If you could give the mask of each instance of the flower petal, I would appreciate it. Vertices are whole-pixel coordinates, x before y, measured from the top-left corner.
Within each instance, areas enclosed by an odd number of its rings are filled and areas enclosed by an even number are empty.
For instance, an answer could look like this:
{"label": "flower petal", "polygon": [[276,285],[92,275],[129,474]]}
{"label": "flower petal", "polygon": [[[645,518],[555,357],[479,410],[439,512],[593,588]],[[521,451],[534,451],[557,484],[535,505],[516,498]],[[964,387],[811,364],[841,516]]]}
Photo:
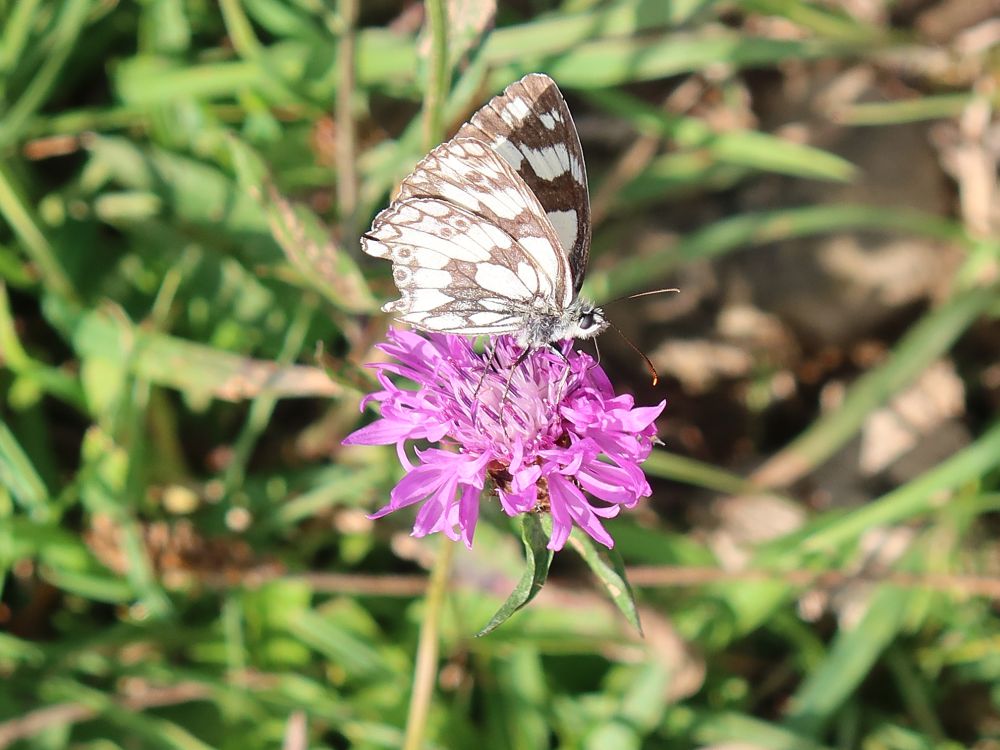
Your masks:
{"label": "flower petal", "polygon": [[[566,531],[559,546],[553,546],[556,542],[556,533],[557,507],[562,508],[561,517],[569,516],[585,532],[595,540],[609,548],[614,547],[613,539],[604,528],[592,508],[578,488],[559,474],[553,473],[548,482],[553,519],[553,535],[548,548],[555,550],[560,549],[570,531]],[[566,523],[561,518],[561,526]]]}
{"label": "flower petal", "polygon": [[596,460],[584,466],[576,478],[582,488],[599,499],[612,503],[620,503],[630,506],[635,504],[639,497],[648,496],[649,486],[641,470],[636,466],[625,468]]}
{"label": "flower petal", "polygon": [[537,501],[538,488],[537,484],[542,472],[538,465],[522,466],[513,476],[508,490],[500,489],[499,494],[502,508],[507,515],[514,516],[520,513],[529,512],[535,508]]}
{"label": "flower petal", "polygon": [[459,517],[458,524],[461,530],[462,541],[471,549],[476,525],[478,520],[479,502],[482,489],[471,485],[461,485],[462,490],[458,505],[459,509]]}
{"label": "flower petal", "polygon": [[417,515],[412,532],[413,536],[420,537],[438,531],[444,531],[448,537],[457,540],[458,536],[454,530],[454,524],[448,522],[449,511],[454,501],[459,480],[452,474],[448,474],[433,493],[426,500]]}
{"label": "flower petal", "polygon": [[388,419],[380,418],[374,422],[353,432],[342,440],[342,445],[382,445],[394,443],[410,437],[412,430],[412,426]]}
{"label": "flower petal", "polygon": [[[390,503],[388,507],[392,510],[397,510],[421,501],[437,490],[444,480],[443,473],[440,466],[433,465],[421,465],[408,472],[393,489],[390,494]],[[386,513],[380,510],[377,518]]]}

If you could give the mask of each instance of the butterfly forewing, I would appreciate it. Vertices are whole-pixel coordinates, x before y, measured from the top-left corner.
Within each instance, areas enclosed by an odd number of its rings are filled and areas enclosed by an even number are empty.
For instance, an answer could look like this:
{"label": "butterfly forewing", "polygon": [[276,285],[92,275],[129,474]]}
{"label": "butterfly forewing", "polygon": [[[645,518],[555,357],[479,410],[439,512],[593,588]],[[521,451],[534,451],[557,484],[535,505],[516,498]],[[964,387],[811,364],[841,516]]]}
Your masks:
{"label": "butterfly forewing", "polygon": [[564,98],[552,79],[543,74],[530,74],[511,85],[482,108],[459,131],[456,138],[472,138],[486,143],[513,167],[538,200],[556,231],[568,259],[574,295],[580,291],[586,271],[591,239],[590,206],[584,159],[577,131]]}

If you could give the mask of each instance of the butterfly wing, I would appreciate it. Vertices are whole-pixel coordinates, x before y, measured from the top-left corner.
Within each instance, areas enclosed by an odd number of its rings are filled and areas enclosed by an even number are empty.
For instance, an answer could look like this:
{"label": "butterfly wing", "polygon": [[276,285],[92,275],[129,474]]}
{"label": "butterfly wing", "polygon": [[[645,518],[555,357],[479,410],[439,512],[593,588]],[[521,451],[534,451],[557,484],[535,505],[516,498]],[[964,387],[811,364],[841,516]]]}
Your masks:
{"label": "butterfly wing", "polygon": [[364,252],[392,260],[394,279],[402,297],[382,308],[398,315],[401,320],[427,330],[472,334],[517,333],[528,315],[558,316],[574,297],[568,261],[539,201],[510,165],[482,142],[457,137],[433,150],[402,183],[398,198],[375,218],[371,231],[361,239]]}
{"label": "butterfly wing", "polygon": [[530,74],[512,84],[478,111],[459,131],[455,138],[474,138],[488,144],[512,166],[537,198],[556,231],[568,259],[574,296],[580,291],[586,271],[591,243],[590,205],[584,158],[577,130],[565,101],[554,81],[545,74]]}

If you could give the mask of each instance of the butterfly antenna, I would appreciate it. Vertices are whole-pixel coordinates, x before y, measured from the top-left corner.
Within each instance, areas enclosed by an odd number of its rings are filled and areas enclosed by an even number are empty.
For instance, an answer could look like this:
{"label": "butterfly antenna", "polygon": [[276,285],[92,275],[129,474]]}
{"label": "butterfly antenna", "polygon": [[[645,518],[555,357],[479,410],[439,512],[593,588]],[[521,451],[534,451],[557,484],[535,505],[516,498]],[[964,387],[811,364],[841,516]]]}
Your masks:
{"label": "butterfly antenna", "polygon": [[659,381],[658,374],[653,364],[646,354],[639,349],[623,332],[619,327],[609,320],[607,320],[610,327],[614,329],[633,350],[641,356],[650,372],[652,379],[652,386],[656,386]]}
{"label": "butterfly antenna", "polygon": [[622,301],[635,299],[647,296],[650,296],[663,293],[680,293],[679,288],[662,288],[660,289],[650,290],[616,298],[602,304],[602,306]]}

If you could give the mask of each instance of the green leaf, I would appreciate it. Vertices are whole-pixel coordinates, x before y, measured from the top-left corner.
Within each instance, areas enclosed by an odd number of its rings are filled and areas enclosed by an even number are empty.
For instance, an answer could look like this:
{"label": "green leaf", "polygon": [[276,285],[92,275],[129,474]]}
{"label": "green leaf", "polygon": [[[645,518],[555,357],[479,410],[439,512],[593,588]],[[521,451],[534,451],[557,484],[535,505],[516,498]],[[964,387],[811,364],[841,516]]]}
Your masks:
{"label": "green leaf", "polygon": [[10,670],[14,665],[20,663],[34,666],[40,664],[44,661],[45,653],[41,647],[31,642],[6,633],[0,633],[0,666],[6,670]]}
{"label": "green leaf", "polygon": [[545,71],[566,88],[604,88],[631,82],[647,81],[704,69],[714,64],[725,64],[736,68],[764,66],[795,59],[808,60],[855,51],[861,45],[812,39],[800,40],[766,39],[713,28],[695,33],[660,34],[637,38],[601,39],[580,44],[543,60],[544,52],[532,50],[516,64],[499,69],[491,80],[499,88],[514,78],[544,65]]}
{"label": "green leaf", "polygon": [[732,712],[710,712],[697,716],[692,732],[692,736],[698,746],[715,746],[722,747],[732,743],[744,743],[748,747],[772,750],[830,750],[829,746],[819,744],[807,737],[780,726],[743,714]]}
{"label": "green leaf", "polygon": [[271,361],[253,359],[136,326],[123,315],[102,310],[90,312],[70,322],[73,346],[81,358],[95,357],[124,362],[131,373],[157,384],[181,390],[196,399],[216,398],[229,401],[239,401],[254,398],[262,394],[277,398],[317,396],[336,398],[344,394],[344,389],[329,379],[321,369],[302,365],[280,366]]}
{"label": "green leaf", "polygon": [[770,134],[752,131],[738,131],[729,133],[721,133],[713,137],[707,147],[715,158],[723,162],[786,175],[843,182],[850,181],[856,174],[855,166],[839,156],[805,144],[796,143]]}
{"label": "green leaf", "polygon": [[135,598],[135,592],[129,583],[115,575],[103,572],[91,571],[80,571],[42,567],[40,571],[41,577],[58,589],[95,601],[119,604],[132,603]]}
{"label": "green leaf", "polygon": [[98,418],[109,418],[113,416],[129,386],[124,360],[95,356],[82,358],[80,369],[80,379],[90,414]]}
{"label": "green leaf", "polygon": [[493,64],[518,60],[530,55],[554,55],[574,48],[583,42],[604,36],[626,37],[682,24],[701,9],[711,4],[712,0],[686,0],[675,2],[649,2],[645,0],[627,0],[578,13],[561,13],[498,29],[491,34],[485,46],[484,56]]}
{"label": "green leaf", "polygon": [[665,450],[654,450],[643,464],[643,469],[647,474],[733,495],[753,491],[753,485],[738,475],[720,468],[686,457],[671,453]]}
{"label": "green leaf", "polygon": [[47,38],[38,42],[40,48],[46,49],[46,53],[32,79],[16,102],[7,108],[0,126],[0,145],[4,150],[21,136],[21,132],[31,115],[41,108],[55,88],[59,74],[77,43],[91,9],[91,0],[69,0],[56,5],[58,12],[53,28]]}
{"label": "green leaf", "polygon": [[362,506],[368,503],[371,493],[396,473],[397,467],[385,461],[376,461],[368,466],[331,466],[322,471],[323,480],[317,481],[316,486],[298,495],[285,500],[271,511],[271,515],[264,517],[277,528],[287,528],[330,509],[341,506]]}
{"label": "green leaf", "polygon": [[239,182],[265,212],[273,236],[306,283],[316,288],[333,304],[351,313],[372,313],[378,307],[358,267],[350,256],[331,237],[331,230],[322,223],[319,218],[304,206],[294,205],[279,193],[258,156],[247,146],[234,136],[230,136],[229,143]]}
{"label": "green leaf", "polygon": [[[817,148],[787,140],[770,134],[745,130],[715,132],[703,120],[673,114],[653,106],[635,97],[616,91],[589,91],[586,97],[608,111],[627,119],[641,132],[660,136],[685,149],[705,149],[717,162],[795,176],[836,181],[846,181],[854,177],[855,167],[843,158]],[[637,179],[648,181],[647,173],[661,171],[657,165],[663,159],[677,156],[671,155],[654,161]]]}
{"label": "green leaf", "polygon": [[628,685],[621,697],[620,717],[630,725],[648,732],[654,731],[662,722],[664,713],[667,707],[663,697],[669,693],[671,677],[670,671],[661,660],[652,659],[645,663],[629,667]]}
{"label": "green leaf", "polygon": [[[119,98],[127,105],[156,106],[173,104],[177,99],[192,98],[215,100],[236,97],[248,90],[263,95],[272,105],[301,106],[300,92],[304,92],[313,102],[314,115],[321,115],[320,106],[331,102],[336,89],[336,75],[331,75],[336,46],[288,40],[275,43],[263,48],[258,58],[203,63],[183,66],[173,59],[162,56],[144,55],[129,58],[115,68],[115,85]],[[356,59],[358,85],[387,85],[413,93],[416,50],[412,40],[384,28],[369,28],[358,34]]]}
{"label": "green leaf", "polygon": [[793,2],[786,0],[743,0],[741,7],[742,12],[782,16],[797,25],[826,38],[863,41],[876,39],[884,33],[883,28],[880,24],[867,23],[834,6],[828,9],[817,3]]}
{"label": "green leaf", "polygon": [[[211,750],[211,746],[202,741],[186,728],[177,723],[150,713],[131,709],[109,694],[67,677],[58,676],[46,678],[46,690],[66,701],[85,707],[88,713],[92,712],[111,724],[110,734],[114,736],[130,733],[139,738],[139,745],[154,750]],[[201,699],[207,699],[210,694],[207,689]]]}
{"label": "green leaf", "polygon": [[37,17],[38,7],[43,0],[25,0],[5,8],[4,22],[0,39],[0,76],[7,79],[24,57],[24,51],[30,40]]}
{"label": "green leaf", "polygon": [[965,242],[967,238],[959,225],[929,214],[908,210],[860,205],[824,205],[749,213],[724,219],[685,236],[676,243],[640,257],[623,260],[608,271],[595,270],[588,278],[587,287],[591,298],[606,299],[649,289],[651,280],[668,274],[687,262],[713,258],[737,250],[776,241],[850,229],[871,229],[937,238],[949,241]]}
{"label": "green leaf", "polygon": [[133,465],[138,453],[129,450],[112,435],[92,425],[84,436],[81,448],[81,466],[79,489],[81,501],[91,515],[107,515],[116,527],[118,546],[125,559],[124,576],[137,596],[141,597],[151,617],[165,617],[172,611],[172,604],[156,574],[150,552],[136,508],[137,504],[129,490],[130,473],[136,469]]}
{"label": "green leaf", "polygon": [[855,627],[839,631],[826,658],[818,668],[810,671],[790,702],[790,710],[785,723],[793,731],[817,738],[832,716],[867,677],[879,657],[897,635],[904,622],[908,604],[914,595],[913,591],[882,587],[875,595],[862,619]]}
{"label": "green leaf", "polygon": [[578,552],[597,577],[616,605],[629,622],[642,634],[642,629],[632,589],[627,579],[624,563],[619,552],[613,548],[609,550],[597,546],[592,539],[578,528],[574,528],[568,541]]}
{"label": "green leaf", "polygon": [[394,675],[393,671],[379,652],[373,648],[366,639],[352,632],[326,616],[311,610],[303,610],[287,621],[288,631],[304,643],[324,655],[333,663],[341,667],[354,678],[361,680]]}
{"label": "green leaf", "polygon": [[659,204],[668,198],[729,189],[747,176],[746,167],[725,163],[715,157],[706,149],[692,149],[665,154],[652,160],[640,174],[622,186],[615,196],[613,206],[620,211],[632,211],[650,204]]}
{"label": "green leaf", "polygon": [[973,100],[975,94],[968,92],[930,96],[886,102],[873,102],[857,103],[849,106],[842,112],[838,113],[838,121],[844,125],[857,126],[877,126],[958,117]]}
{"label": "green leaf", "polygon": [[481,631],[477,632],[477,637],[484,636],[494,630],[535,597],[546,581],[553,554],[547,547],[549,535],[543,527],[542,517],[536,513],[527,513],[522,516],[522,540],[524,544],[526,556],[526,568],[519,582],[509,597]]}
{"label": "green leaf", "polygon": [[952,493],[964,484],[976,481],[1000,466],[1000,422],[996,422],[974,442],[907,483],[849,512],[831,511],[814,518],[800,530],[768,544],[758,550],[761,556],[772,560],[774,555],[798,555],[842,549],[855,543],[868,529],[909,522],[940,507],[942,493]]}
{"label": "green leaf", "polygon": [[13,434],[3,421],[0,421],[0,483],[9,490],[15,500],[31,512],[35,520],[41,522],[47,520],[50,514],[48,504],[49,496],[47,488],[28,457]]}
{"label": "green leaf", "polygon": [[26,197],[24,189],[15,173],[5,160],[0,162],[0,214],[17,236],[24,251],[36,265],[42,280],[50,291],[71,300],[75,299],[76,291],[62,263],[42,229],[42,225],[37,216],[35,208]]}
{"label": "green leaf", "polygon": [[[494,24],[496,13],[496,0],[477,0],[473,2],[453,2],[448,4],[447,25],[447,62],[449,69],[453,70],[461,67],[461,62],[478,48]],[[425,23],[417,40],[418,54],[429,59],[433,56],[427,53],[433,46],[429,23]]]}
{"label": "green leaf", "polygon": [[771,580],[718,584],[711,588],[724,605],[731,622],[731,630],[718,638],[720,642],[748,633],[773,617],[775,609],[792,595],[792,587],[780,577],[780,571],[801,569],[811,557],[820,554],[830,555],[854,546],[864,532],[874,527],[902,523],[940,507],[942,494],[948,493],[993,471],[1000,463],[1000,422],[985,432],[977,441],[910,482],[850,512],[832,511],[818,517],[799,530],[761,546],[755,551],[751,567],[776,571]]}
{"label": "green leaf", "polygon": [[763,487],[787,486],[828,459],[859,431],[871,413],[912,381],[936,359],[946,352],[969,326],[995,304],[998,287],[988,287],[960,292],[942,306],[929,312],[906,333],[883,364],[870,370],[852,384],[839,406],[811,424],[809,428],[783,449],[769,458],[753,475],[753,481]]}
{"label": "green leaf", "polygon": [[536,648],[532,645],[524,644],[490,663],[495,699],[483,703],[488,728],[486,734],[498,741],[490,748],[549,748],[550,725],[548,708],[552,699],[552,693],[541,656]]}

